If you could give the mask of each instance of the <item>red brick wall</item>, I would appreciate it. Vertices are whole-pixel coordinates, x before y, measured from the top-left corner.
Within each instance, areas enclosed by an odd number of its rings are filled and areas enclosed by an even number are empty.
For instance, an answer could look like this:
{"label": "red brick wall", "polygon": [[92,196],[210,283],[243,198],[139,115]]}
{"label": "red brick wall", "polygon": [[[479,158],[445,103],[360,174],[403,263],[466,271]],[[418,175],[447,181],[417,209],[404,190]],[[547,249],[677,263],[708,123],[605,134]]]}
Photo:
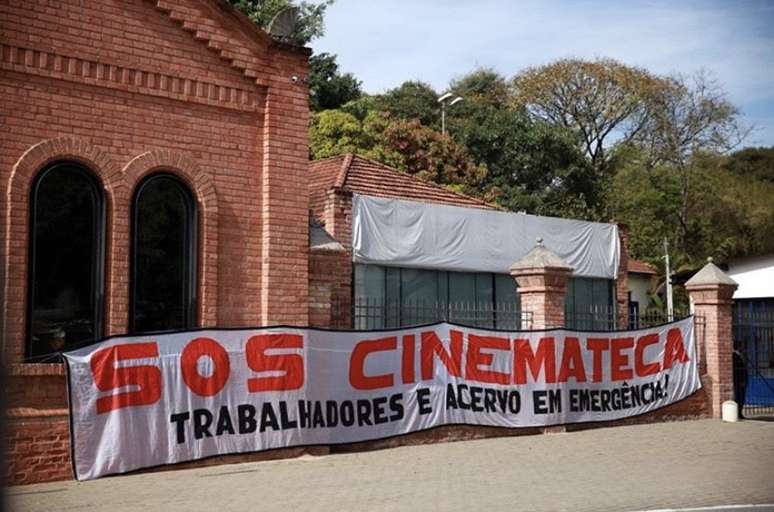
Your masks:
{"label": "red brick wall", "polygon": [[327,327],[348,328],[352,326],[351,311],[351,298],[352,264],[350,251],[312,250],[309,260],[309,309],[310,325],[317,327]]}
{"label": "red brick wall", "polygon": [[[125,332],[128,324],[131,197],[138,182],[148,173],[162,169],[177,174],[195,194],[200,214],[199,238],[198,325],[249,326],[278,323],[305,325],[308,321],[308,195],[305,179],[308,171],[307,100],[308,51],[276,43],[219,0],[107,0],[11,1],[0,2],[0,133],[0,333],[3,361],[16,365],[24,360],[30,187],[39,170],[58,159],[76,160],[91,170],[104,186],[107,206],[105,300],[105,335]],[[25,448],[31,435],[37,447],[62,440],[64,380],[60,366],[13,366],[6,390],[11,409],[9,470],[14,480],[28,482],[70,475],[58,447],[39,453]]]}

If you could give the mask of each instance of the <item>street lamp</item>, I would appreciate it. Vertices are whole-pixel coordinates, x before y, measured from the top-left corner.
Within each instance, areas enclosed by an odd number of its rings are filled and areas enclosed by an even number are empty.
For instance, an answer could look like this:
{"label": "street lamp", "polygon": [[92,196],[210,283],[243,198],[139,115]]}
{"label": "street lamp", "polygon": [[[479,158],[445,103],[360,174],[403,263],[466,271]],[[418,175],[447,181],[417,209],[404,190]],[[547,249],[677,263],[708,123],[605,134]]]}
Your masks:
{"label": "street lamp", "polygon": [[440,97],[437,101],[441,104],[442,124],[442,134],[445,135],[446,133],[446,105],[452,106],[458,103],[464,99],[460,96],[456,96],[448,91]]}

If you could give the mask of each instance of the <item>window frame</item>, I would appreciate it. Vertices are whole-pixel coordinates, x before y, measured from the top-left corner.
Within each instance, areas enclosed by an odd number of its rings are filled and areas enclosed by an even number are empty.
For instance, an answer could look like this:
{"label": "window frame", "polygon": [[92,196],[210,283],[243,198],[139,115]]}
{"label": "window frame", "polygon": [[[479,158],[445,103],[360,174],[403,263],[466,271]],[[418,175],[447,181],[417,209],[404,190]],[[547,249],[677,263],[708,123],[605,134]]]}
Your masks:
{"label": "window frame", "polygon": [[38,241],[36,235],[36,229],[38,217],[38,200],[41,183],[57,169],[69,168],[85,177],[91,186],[91,191],[95,206],[92,213],[94,229],[92,235],[93,250],[92,255],[91,285],[94,308],[92,315],[95,337],[91,344],[95,343],[104,337],[105,323],[105,284],[107,221],[107,201],[103,183],[95,173],[85,165],[77,161],[64,159],[56,161],[45,166],[35,176],[30,188],[28,209],[29,215],[28,236],[27,287],[25,329],[25,357],[27,361],[55,353],[33,356],[32,340],[33,315],[35,306],[36,274],[38,251]]}
{"label": "window frame", "polygon": [[[137,185],[132,196],[131,205],[130,247],[128,329],[130,334],[144,334],[156,332],[167,332],[194,328],[198,325],[199,243],[199,205],[194,192],[188,184],[174,173],[167,171],[158,171],[145,176]],[[184,309],[185,315],[184,326],[167,329],[160,331],[137,331],[135,314],[137,307],[137,282],[135,278],[138,265],[138,233],[139,199],[144,189],[151,183],[158,179],[163,179],[171,181],[177,185],[182,194],[186,211],[185,236],[186,240],[185,269],[186,267],[184,288],[188,299]]]}

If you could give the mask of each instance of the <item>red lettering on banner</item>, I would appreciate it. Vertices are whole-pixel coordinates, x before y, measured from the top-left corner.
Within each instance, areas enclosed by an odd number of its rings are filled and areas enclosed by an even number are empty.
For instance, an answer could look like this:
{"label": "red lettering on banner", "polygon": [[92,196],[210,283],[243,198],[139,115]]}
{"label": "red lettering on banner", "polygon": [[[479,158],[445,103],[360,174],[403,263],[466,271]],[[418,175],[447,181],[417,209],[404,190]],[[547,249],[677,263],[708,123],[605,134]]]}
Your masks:
{"label": "red lettering on banner", "polygon": [[117,345],[94,352],[90,360],[90,364],[95,385],[101,391],[108,391],[129,386],[140,387],[136,390],[118,393],[98,398],[96,404],[97,414],[101,414],[125,407],[148,405],[158,402],[161,396],[162,376],[160,369],[154,365],[143,365],[116,367],[117,362],[139,359],[154,358],[159,356],[157,343],[152,342]]}
{"label": "red lettering on banner", "polygon": [[[207,397],[215,395],[225,386],[230,374],[230,362],[228,354],[221,344],[213,339],[205,337],[201,337],[193,340],[187,344],[181,355],[180,362],[183,380],[191,391],[200,396]],[[199,373],[198,364],[200,358],[205,356],[209,357],[212,363],[213,370],[211,376],[203,376]]]}
{"label": "red lettering on banner", "polygon": [[673,328],[668,331],[666,344],[662,368],[665,370],[669,369],[673,366],[674,362],[686,363],[690,360],[685,348],[681,332],[679,328]]}
{"label": "red lettering on banner", "polygon": [[579,339],[576,337],[566,337],[564,341],[564,346],[561,364],[558,378],[558,382],[567,382],[569,378],[573,378],[578,382],[586,382],[586,374],[581,351]]}
{"label": "red lettering on banner", "polygon": [[402,383],[406,384],[415,383],[415,366],[414,362],[415,358],[415,335],[404,335],[402,341],[403,348],[402,355]]}
{"label": "red lettering on banner", "polygon": [[437,355],[439,360],[444,364],[448,373],[453,376],[461,376],[463,341],[463,336],[460,331],[450,330],[450,350],[447,352],[438,336],[434,331],[424,332],[421,335],[421,374],[423,380],[431,380],[434,376],[434,355]]}
{"label": "red lettering on banner", "polygon": [[592,381],[597,383],[602,382],[603,374],[603,363],[602,358],[603,352],[609,349],[609,339],[605,338],[587,338],[587,348],[593,352],[593,358]]}
{"label": "red lettering on banner", "polygon": [[644,358],[644,351],[648,346],[659,343],[659,335],[654,333],[642,336],[637,341],[635,352],[635,369],[637,376],[642,377],[657,374],[661,368],[658,362],[645,363]]}
{"label": "red lettering on banner", "polygon": [[303,349],[303,339],[302,335],[286,334],[253,335],[248,341],[245,347],[245,354],[248,366],[252,370],[258,372],[283,372],[282,376],[256,377],[247,379],[248,391],[252,393],[256,392],[296,390],[302,388],[305,380],[303,355],[297,354],[283,354],[275,355],[265,354],[268,349]]}
{"label": "red lettering on banner", "polygon": [[633,376],[633,372],[629,365],[629,357],[621,351],[631,349],[634,345],[634,340],[631,336],[626,338],[613,338],[611,344],[611,379],[615,381],[624,380],[630,380]]}
{"label": "red lettering on banner", "polygon": [[513,368],[514,375],[514,383],[519,384],[526,384],[527,380],[527,365],[529,365],[534,381],[538,381],[541,369],[544,371],[545,383],[556,383],[555,355],[555,342],[553,336],[539,339],[537,351],[533,353],[529,340],[525,339],[518,339],[514,340]]}
{"label": "red lettering on banner", "polygon": [[349,379],[350,383],[354,389],[365,390],[369,390],[392,387],[394,383],[394,378],[392,374],[387,374],[372,376],[365,375],[364,368],[366,359],[372,352],[389,351],[393,351],[397,349],[397,337],[393,336],[374,340],[366,340],[358,342],[351,353],[349,369]]}
{"label": "red lettering on banner", "polygon": [[468,334],[468,346],[466,358],[466,368],[465,375],[467,379],[473,380],[486,383],[508,384],[510,379],[508,374],[491,370],[484,370],[479,367],[490,367],[494,356],[490,353],[484,353],[480,351],[483,349],[508,351],[510,347],[510,343],[508,338],[480,336]]}

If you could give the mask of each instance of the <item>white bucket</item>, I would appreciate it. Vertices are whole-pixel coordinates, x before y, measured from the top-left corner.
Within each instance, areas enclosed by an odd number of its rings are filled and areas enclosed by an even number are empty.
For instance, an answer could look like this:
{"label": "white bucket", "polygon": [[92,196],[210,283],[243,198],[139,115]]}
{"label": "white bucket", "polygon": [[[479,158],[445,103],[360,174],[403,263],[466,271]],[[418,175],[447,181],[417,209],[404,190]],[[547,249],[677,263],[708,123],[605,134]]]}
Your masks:
{"label": "white bucket", "polygon": [[737,422],[739,419],[738,405],[735,401],[729,400],[722,403],[722,420],[728,422]]}

